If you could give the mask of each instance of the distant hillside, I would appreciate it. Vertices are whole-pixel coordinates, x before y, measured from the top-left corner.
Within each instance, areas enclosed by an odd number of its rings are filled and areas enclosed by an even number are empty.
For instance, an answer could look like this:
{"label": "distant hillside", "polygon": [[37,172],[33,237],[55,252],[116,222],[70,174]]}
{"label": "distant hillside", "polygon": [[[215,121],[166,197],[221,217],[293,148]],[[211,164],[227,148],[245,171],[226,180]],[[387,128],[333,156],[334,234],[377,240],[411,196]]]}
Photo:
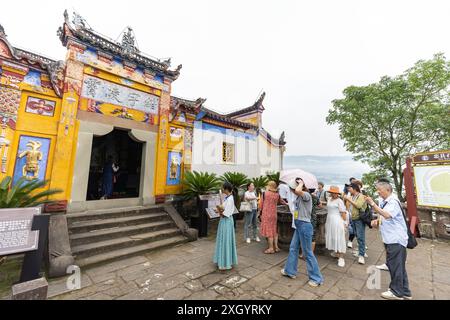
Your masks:
{"label": "distant hillside", "polygon": [[336,185],[341,186],[348,182],[349,177],[353,177],[361,179],[363,173],[370,171],[370,167],[367,165],[357,161],[354,161],[351,156],[324,156],[308,155],[306,156],[285,156],[283,165],[285,170],[298,168],[313,173],[321,181],[322,181],[327,185]]}

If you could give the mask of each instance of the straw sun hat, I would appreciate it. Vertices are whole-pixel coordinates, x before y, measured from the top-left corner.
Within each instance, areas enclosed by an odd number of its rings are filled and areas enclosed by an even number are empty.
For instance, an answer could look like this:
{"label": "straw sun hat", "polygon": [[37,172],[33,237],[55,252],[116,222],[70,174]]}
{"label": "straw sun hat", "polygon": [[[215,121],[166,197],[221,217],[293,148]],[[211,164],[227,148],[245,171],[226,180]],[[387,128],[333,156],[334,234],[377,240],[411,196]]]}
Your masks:
{"label": "straw sun hat", "polygon": [[330,186],[329,190],[327,190],[327,192],[332,193],[339,194],[341,193],[338,186]]}

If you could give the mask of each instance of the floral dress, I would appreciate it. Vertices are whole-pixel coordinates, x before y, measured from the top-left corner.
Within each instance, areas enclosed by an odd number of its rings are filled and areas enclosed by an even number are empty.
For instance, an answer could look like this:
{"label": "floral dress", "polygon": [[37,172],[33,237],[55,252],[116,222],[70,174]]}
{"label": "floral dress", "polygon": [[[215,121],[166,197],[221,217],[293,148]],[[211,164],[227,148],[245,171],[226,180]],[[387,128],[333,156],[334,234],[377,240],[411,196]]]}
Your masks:
{"label": "floral dress", "polygon": [[263,196],[261,222],[260,231],[261,235],[265,237],[272,238],[278,235],[277,232],[277,205],[280,199],[280,195],[278,193],[270,191],[266,191]]}

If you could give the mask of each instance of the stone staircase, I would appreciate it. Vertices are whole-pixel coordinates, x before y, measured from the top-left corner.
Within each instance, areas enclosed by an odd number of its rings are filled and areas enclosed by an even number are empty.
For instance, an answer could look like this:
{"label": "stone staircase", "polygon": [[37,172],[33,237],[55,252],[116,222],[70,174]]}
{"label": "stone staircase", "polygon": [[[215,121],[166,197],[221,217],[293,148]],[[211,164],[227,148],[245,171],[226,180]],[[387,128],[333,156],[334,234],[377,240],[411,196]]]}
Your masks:
{"label": "stone staircase", "polygon": [[67,214],[67,219],[71,249],[77,265],[81,267],[91,266],[121,259],[135,255],[143,254],[150,251],[183,243],[188,241],[187,237],[183,235],[181,231],[163,206],[153,206],[151,207],[134,207],[92,211]]}

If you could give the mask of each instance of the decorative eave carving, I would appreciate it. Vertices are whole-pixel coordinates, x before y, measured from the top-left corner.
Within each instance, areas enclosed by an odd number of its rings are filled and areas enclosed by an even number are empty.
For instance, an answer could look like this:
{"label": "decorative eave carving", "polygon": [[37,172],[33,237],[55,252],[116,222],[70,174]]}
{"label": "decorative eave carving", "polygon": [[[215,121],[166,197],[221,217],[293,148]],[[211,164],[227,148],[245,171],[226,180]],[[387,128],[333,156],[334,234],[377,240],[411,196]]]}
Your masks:
{"label": "decorative eave carving", "polygon": [[265,110],[263,106],[263,101],[265,97],[266,93],[264,91],[257,100],[252,106],[228,113],[227,116],[234,117],[239,116],[256,111],[257,111],[261,112]]}
{"label": "decorative eave carving", "polygon": [[92,46],[114,56],[119,56],[124,60],[146,69],[150,69],[167,77],[172,80],[176,80],[180,73],[182,66],[180,65],[174,70],[169,70],[171,59],[161,61],[153,59],[140,52],[135,45],[135,38],[131,28],[127,26],[127,31],[123,34],[121,43],[109,39],[95,32],[81,16],[75,13],[71,24],[66,9],[64,16],[65,21],[62,27],[59,28],[57,34],[63,45],[67,46],[69,40],[73,40],[85,45]]}
{"label": "decorative eave carving", "polygon": [[52,87],[56,94],[60,97],[62,96],[63,82],[65,65],[63,61],[56,61],[51,59],[34,53],[29,51],[17,48],[12,46],[6,38],[6,34],[4,28],[0,24],[0,40],[4,42],[9,50],[11,55],[9,58],[20,65],[25,65],[27,69],[28,67],[34,68],[41,72],[48,72]]}
{"label": "decorative eave carving", "polygon": [[199,98],[194,101],[184,99],[172,96],[171,99],[171,104],[169,117],[169,121],[171,121],[175,118],[177,114],[180,109],[183,109],[194,114],[198,114],[199,113],[202,106],[207,99],[203,98]]}

